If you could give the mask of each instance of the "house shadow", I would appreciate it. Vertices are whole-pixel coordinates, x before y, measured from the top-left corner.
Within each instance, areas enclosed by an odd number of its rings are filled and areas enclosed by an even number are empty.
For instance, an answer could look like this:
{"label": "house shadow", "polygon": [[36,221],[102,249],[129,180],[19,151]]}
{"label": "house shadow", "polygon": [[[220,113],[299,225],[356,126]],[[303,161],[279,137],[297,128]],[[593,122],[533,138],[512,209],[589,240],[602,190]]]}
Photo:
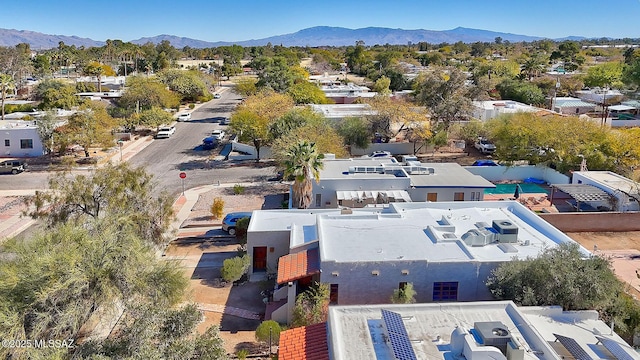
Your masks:
{"label": "house shadow", "polygon": [[221,270],[224,260],[235,257],[238,253],[234,251],[227,251],[225,252],[203,252],[192,274],[191,279],[194,280],[200,279],[203,284],[210,286],[215,286],[219,285],[219,280],[221,276]]}
{"label": "house shadow", "polygon": [[232,285],[226,304],[226,306],[246,310],[250,312],[260,314],[260,319],[249,319],[225,313],[223,314],[220,325],[220,330],[235,333],[239,331],[255,331],[264,317],[265,304],[261,292],[264,286],[258,282],[245,282],[239,285]]}

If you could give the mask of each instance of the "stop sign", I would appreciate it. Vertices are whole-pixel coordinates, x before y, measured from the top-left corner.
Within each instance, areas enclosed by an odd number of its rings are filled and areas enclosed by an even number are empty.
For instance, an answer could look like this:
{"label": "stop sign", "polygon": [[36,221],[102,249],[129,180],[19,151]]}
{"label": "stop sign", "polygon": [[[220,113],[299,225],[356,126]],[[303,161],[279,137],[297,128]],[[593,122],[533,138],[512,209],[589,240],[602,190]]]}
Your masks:
{"label": "stop sign", "polygon": [[181,179],[185,179],[186,178],[186,174],[185,172],[181,172],[179,175]]}

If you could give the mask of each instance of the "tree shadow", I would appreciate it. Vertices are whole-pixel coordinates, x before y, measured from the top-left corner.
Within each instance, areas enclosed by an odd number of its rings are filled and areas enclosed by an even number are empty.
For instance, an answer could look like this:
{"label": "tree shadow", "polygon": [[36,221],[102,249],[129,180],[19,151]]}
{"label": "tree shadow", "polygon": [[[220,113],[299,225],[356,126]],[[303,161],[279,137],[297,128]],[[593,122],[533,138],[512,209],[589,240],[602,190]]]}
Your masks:
{"label": "tree shadow", "polygon": [[267,350],[265,345],[257,342],[239,342],[234,348],[234,352],[236,353],[241,350],[245,350],[251,355],[259,355],[264,354],[266,350]]}

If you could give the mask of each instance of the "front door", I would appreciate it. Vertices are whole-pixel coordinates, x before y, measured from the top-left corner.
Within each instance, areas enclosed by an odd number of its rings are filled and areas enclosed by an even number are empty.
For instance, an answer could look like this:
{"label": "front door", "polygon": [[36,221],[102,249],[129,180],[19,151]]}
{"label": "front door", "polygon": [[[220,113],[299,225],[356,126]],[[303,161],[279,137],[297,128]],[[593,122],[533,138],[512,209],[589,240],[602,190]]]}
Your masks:
{"label": "front door", "polygon": [[267,265],[267,247],[254,247],[253,250],[253,270],[254,272],[259,271],[266,271]]}

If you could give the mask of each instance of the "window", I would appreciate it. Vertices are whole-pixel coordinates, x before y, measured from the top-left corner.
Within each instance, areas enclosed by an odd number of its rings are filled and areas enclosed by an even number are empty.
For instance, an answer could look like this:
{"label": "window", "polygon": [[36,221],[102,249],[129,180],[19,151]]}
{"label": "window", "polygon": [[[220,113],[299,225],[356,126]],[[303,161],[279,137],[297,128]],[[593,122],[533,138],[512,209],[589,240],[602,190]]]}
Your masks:
{"label": "window", "polygon": [[320,206],[321,208],[321,201],[322,195],[320,194],[316,194],[315,199],[315,207],[319,208]]}
{"label": "window", "polygon": [[432,202],[437,202],[437,193],[428,193],[427,196],[427,201]]}
{"label": "window", "polygon": [[10,146],[10,139],[5,139],[4,142],[5,146],[8,147]]}
{"label": "window", "polygon": [[330,287],[330,303],[331,305],[335,305],[338,304],[338,298],[339,288],[339,284],[331,284]]}
{"label": "window", "polygon": [[433,301],[457,301],[458,282],[435,282],[433,288]]}
{"label": "window", "polygon": [[480,201],[480,192],[471,192],[471,201]]}
{"label": "window", "polygon": [[455,192],[454,195],[454,201],[464,201],[464,192]]}
{"label": "window", "polygon": [[23,149],[32,149],[33,147],[33,140],[31,139],[21,139],[20,142],[20,148]]}

